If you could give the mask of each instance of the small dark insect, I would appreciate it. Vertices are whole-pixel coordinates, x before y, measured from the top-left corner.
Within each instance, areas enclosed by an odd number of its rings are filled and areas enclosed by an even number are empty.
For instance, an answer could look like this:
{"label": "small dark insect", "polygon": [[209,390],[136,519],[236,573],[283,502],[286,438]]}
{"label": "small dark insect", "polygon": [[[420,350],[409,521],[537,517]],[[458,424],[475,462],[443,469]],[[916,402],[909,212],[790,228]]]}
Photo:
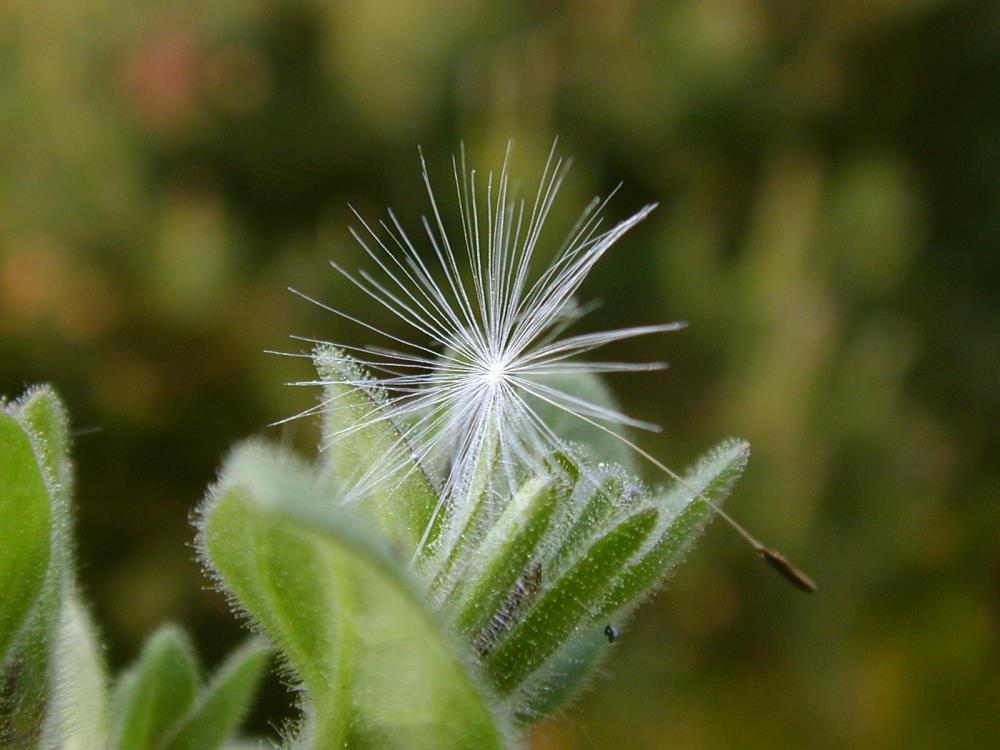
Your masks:
{"label": "small dark insect", "polygon": [[617,628],[610,624],[608,624],[604,630],[604,634],[606,637],[609,643],[613,643],[617,641],[620,637],[620,632]]}

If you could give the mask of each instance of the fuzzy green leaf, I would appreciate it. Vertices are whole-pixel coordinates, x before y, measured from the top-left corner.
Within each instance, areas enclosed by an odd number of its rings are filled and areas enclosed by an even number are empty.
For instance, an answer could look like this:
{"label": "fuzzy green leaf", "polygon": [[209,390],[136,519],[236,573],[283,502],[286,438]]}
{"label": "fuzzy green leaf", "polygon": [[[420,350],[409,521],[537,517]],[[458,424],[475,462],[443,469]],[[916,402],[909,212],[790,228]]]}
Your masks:
{"label": "fuzzy green leaf", "polygon": [[[635,558],[611,584],[596,612],[579,634],[575,635],[537,672],[520,687],[514,703],[521,721],[534,721],[555,711],[578,691],[611,647],[603,630],[609,624],[621,625],[633,608],[670,573],[703,530],[713,513],[693,492],[676,482],[672,488],[653,501],[661,513],[657,525]],[[723,502],[744,469],[749,455],[749,447],[744,441],[730,440],[721,444],[703,457],[684,477],[687,483],[703,492],[718,505]],[[598,524],[596,516],[608,517],[614,504],[618,502],[614,483],[605,483],[606,494],[597,493],[587,502],[567,538],[567,542]],[[594,523],[580,523],[587,518],[594,518]]]}
{"label": "fuzzy green leaf", "polygon": [[[627,567],[612,585],[601,606],[598,618],[609,616],[617,611],[634,605],[649,591],[661,583],[688,551],[714,514],[713,510],[684,484],[676,483],[657,503],[661,510],[661,520],[642,556]],[[739,440],[727,440],[703,457],[694,468],[684,475],[685,483],[698,490],[718,506],[722,504],[747,465],[750,452],[749,444]]]}
{"label": "fuzzy green leaf", "polygon": [[378,486],[379,495],[372,503],[390,535],[413,551],[423,541],[425,549],[431,547],[441,527],[443,509],[438,507],[439,494],[421,466],[414,458],[410,447],[399,429],[384,417],[383,396],[374,389],[364,390],[351,383],[367,379],[364,369],[344,352],[332,346],[327,345],[316,348],[314,362],[324,387],[323,442],[328,471],[342,493],[351,489],[375,466],[391,466],[395,471]]}
{"label": "fuzzy green leaf", "polygon": [[658,514],[655,509],[648,508],[636,513],[594,542],[582,557],[540,597],[538,601],[491,653],[486,663],[487,673],[502,694],[509,694],[563,644],[579,624],[588,617],[594,604],[601,598],[607,584],[640,547],[655,526]]}
{"label": "fuzzy green leaf", "polygon": [[624,477],[615,472],[605,476],[600,474],[596,480],[588,480],[586,489],[573,516],[567,520],[566,530],[561,532],[558,545],[548,564],[553,573],[560,571],[576,557],[586,549],[588,544],[607,526],[621,506],[622,493],[625,485]]}
{"label": "fuzzy green leaf", "polygon": [[330,570],[322,549],[304,542],[297,525],[264,522],[258,514],[239,518],[233,508],[256,508],[264,500],[275,505],[271,510],[278,513],[283,502],[288,514],[320,493],[308,467],[287,454],[253,443],[246,443],[233,453],[224,467],[222,484],[212,492],[199,533],[203,554],[233,596],[281,650],[307,688],[312,700],[325,706],[328,712],[347,711],[347,702],[339,677],[345,671],[340,658],[344,652],[341,642],[346,636],[338,626],[337,613],[343,608],[346,592],[333,586],[322,585]]}
{"label": "fuzzy green leaf", "polygon": [[429,545],[424,546],[427,556],[421,560],[422,572],[431,582],[431,591],[435,594],[449,581],[456,566],[460,563],[463,553],[477,546],[474,542],[483,536],[489,528],[495,509],[491,492],[495,468],[498,459],[496,434],[488,429],[481,437],[479,449],[475,452],[474,463],[467,486],[462,489],[463,500],[450,509],[447,518],[441,520],[441,531],[436,535],[441,540],[436,549]]}
{"label": "fuzzy green leaf", "polygon": [[20,424],[34,439],[40,462],[46,472],[54,494],[58,495],[60,507],[67,511],[72,493],[73,470],[69,451],[70,445],[68,417],[64,405],[51,387],[44,385],[32,389],[17,403],[15,415]]}
{"label": "fuzzy green leaf", "polygon": [[521,574],[546,530],[552,517],[558,495],[552,479],[534,478],[524,484],[508,503],[480,546],[474,551],[474,557],[479,563],[466,570],[462,576],[465,583],[455,626],[462,635],[474,636],[498,608]]}
{"label": "fuzzy green leaf", "polygon": [[34,449],[49,494],[50,512],[49,534],[50,540],[49,562],[42,587],[29,617],[20,633],[12,657],[17,663],[16,695],[4,706],[8,713],[6,721],[20,732],[32,732],[43,720],[50,676],[50,653],[54,647],[53,633],[59,622],[64,592],[73,583],[70,510],[73,472],[69,452],[68,418],[61,402],[50,387],[42,386],[32,389],[12,407],[11,412],[28,435]]}
{"label": "fuzzy green leaf", "polygon": [[49,493],[29,437],[11,414],[5,410],[0,410],[0,518],[3,524],[0,539],[0,664],[6,658],[9,649],[41,592],[49,562],[51,534],[50,530],[51,512]]}
{"label": "fuzzy green leaf", "polygon": [[192,705],[199,685],[198,671],[191,646],[186,636],[174,626],[163,626],[149,638],[137,662],[120,679],[115,691],[115,750],[148,750],[158,744]]}
{"label": "fuzzy green leaf", "polygon": [[610,644],[604,632],[604,625],[592,625],[583,628],[581,632],[559,648],[545,664],[520,685],[511,703],[520,722],[531,723],[552,714],[582,689],[611,648]]}
{"label": "fuzzy green leaf", "polygon": [[269,654],[263,643],[254,638],[231,655],[204,689],[188,712],[172,730],[169,737],[161,744],[163,750],[216,750],[237,727],[248,710],[255,694],[257,687],[269,660]]}
{"label": "fuzzy green leaf", "polygon": [[291,477],[284,457],[252,445],[237,451],[228,463],[202,517],[200,538],[204,555],[236,600],[278,645],[306,688],[308,722],[301,735],[300,746],[312,748],[507,748],[502,716],[493,711],[448,633],[391,552],[372,538],[363,519],[330,509],[330,500],[319,491],[319,481]]}
{"label": "fuzzy green leaf", "polygon": [[108,713],[107,680],[101,653],[89,615],[78,599],[75,592],[67,589],[64,598],[51,652],[51,689],[49,693],[46,717],[38,747],[43,750],[90,750],[106,748],[108,744]]}

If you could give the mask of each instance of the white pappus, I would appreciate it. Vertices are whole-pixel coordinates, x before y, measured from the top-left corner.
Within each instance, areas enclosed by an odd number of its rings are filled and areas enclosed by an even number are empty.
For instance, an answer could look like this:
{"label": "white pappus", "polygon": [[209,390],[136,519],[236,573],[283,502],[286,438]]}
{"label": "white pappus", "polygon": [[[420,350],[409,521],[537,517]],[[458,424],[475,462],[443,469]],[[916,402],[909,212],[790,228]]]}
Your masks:
{"label": "white pappus", "polygon": [[[554,142],[532,196],[520,196],[509,172],[511,147],[508,143],[501,170],[481,176],[466,167],[464,147],[452,161],[455,194],[460,220],[458,227],[446,228],[422,152],[419,159],[431,214],[423,216],[419,242],[405,230],[392,209],[374,225],[350,208],[361,227],[349,229],[371,263],[369,268],[352,271],[332,260],[330,265],[350,283],[400,321],[408,333],[388,332],[348,312],[291,288],[293,293],[378,336],[380,343],[362,347],[333,343],[366,369],[344,368],[358,376],[335,383],[380,391],[383,397],[363,418],[329,436],[326,447],[376,423],[389,422],[399,430],[401,446],[422,465],[443,465],[439,507],[457,507],[483,453],[491,450],[508,481],[496,495],[501,502],[511,495],[520,469],[542,471],[551,453],[568,448],[539,411],[557,409],[616,437],[676,481],[686,484],[680,476],[615,430],[624,426],[657,431],[658,427],[560,389],[552,376],[645,371],[664,368],[666,364],[597,361],[580,357],[611,343],[684,327],[678,322],[566,335],[588,310],[577,305],[574,298],[589,273],[618,240],[651,213],[657,204],[650,204],[618,223],[605,227],[603,212],[617,188],[606,197],[591,200],[544,270],[536,270],[543,228],[571,162],[558,156]],[[390,450],[384,460],[374,462],[348,492],[344,502],[359,500],[377,487],[389,491],[413,469]],[[771,564],[790,579],[794,570],[778,553],[770,551],[694,487],[688,487],[734,528]],[[289,419],[341,408],[328,400]],[[334,384],[321,380],[304,381],[296,385]]]}

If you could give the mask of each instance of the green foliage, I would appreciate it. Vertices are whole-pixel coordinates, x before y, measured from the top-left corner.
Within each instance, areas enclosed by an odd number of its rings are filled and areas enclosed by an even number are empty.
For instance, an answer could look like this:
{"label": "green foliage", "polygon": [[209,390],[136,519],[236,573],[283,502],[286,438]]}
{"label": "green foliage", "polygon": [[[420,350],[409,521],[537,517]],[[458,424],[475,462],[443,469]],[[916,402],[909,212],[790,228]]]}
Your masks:
{"label": "green foliage", "polygon": [[556,506],[557,492],[551,482],[536,477],[526,482],[512,498],[475,552],[474,561],[464,572],[460,584],[463,592],[455,606],[458,613],[455,619],[456,628],[464,635],[473,636],[481,631],[489,619],[502,606],[502,598],[509,592],[530,562],[534,552],[546,530]]}
{"label": "green foliage", "polygon": [[5,530],[0,558],[0,687],[0,746],[6,750],[214,750],[223,744],[247,710],[266,661],[266,650],[255,641],[240,649],[207,688],[201,689],[197,665],[187,639],[175,628],[163,628],[149,640],[137,664],[118,679],[113,700],[108,700],[108,680],[94,626],[79,596],[72,563],[71,516],[72,467],[70,462],[68,423],[63,406],[51,388],[40,387],[0,411],[0,523]]}
{"label": "green foliage", "polygon": [[609,590],[604,593],[598,617],[608,617],[640,600],[642,596],[660,583],[672,570],[697,538],[713,514],[712,509],[692,492],[692,487],[716,502],[726,497],[745,468],[749,457],[749,445],[744,441],[732,440],[723,443],[701,459],[696,467],[684,476],[684,486],[679,483],[654,502],[660,511],[660,523],[651,535],[651,543],[632,561],[618,575]]}
{"label": "green foliage", "polygon": [[164,750],[202,750],[219,747],[235,730],[250,706],[258,683],[270,659],[267,649],[258,640],[251,640],[233,653],[219,669],[179,721],[170,730],[161,744]]}
{"label": "green foliage", "polygon": [[50,547],[49,531],[51,514],[48,491],[28,437],[11,414],[2,412],[0,419],[0,512],[4,521],[4,553],[0,558],[0,601],[4,602],[0,614],[0,658],[4,658],[40,593],[49,561]]}
{"label": "green foliage", "polygon": [[613,528],[597,540],[539,601],[490,655],[487,664],[488,672],[503,694],[509,694],[530,674],[539,668],[589,614],[595,602],[603,593],[606,586],[639,548],[654,526],[658,515],[654,509],[644,509]]}
{"label": "green foliage", "polygon": [[119,677],[113,693],[112,715],[115,750],[142,750],[149,747],[167,750],[209,750],[219,747],[234,730],[248,708],[268,659],[267,651],[259,641],[252,640],[232,654],[207,686],[202,686],[199,669],[192,646],[183,632],[172,626],[164,626],[150,637],[136,663]]}
{"label": "green foliage", "polygon": [[[60,618],[60,606],[64,587],[73,585],[74,578],[72,556],[70,509],[73,475],[72,463],[69,452],[68,417],[62,404],[51,388],[44,386],[31,390],[16,406],[17,419],[32,442],[39,468],[45,480],[48,493],[47,502],[51,516],[48,530],[50,559],[43,587],[24,638],[25,644],[45,640]],[[35,665],[36,679],[42,679],[45,671],[44,657],[40,655]]]}
{"label": "green foliage", "polygon": [[76,594],[68,592],[62,602],[59,621],[51,645],[52,670],[49,676],[50,688],[46,693],[46,714],[38,748],[54,750],[81,750],[100,749],[108,746],[109,726],[107,683],[104,663],[89,614],[81,604]]}
{"label": "green foliage", "polygon": [[[471,164],[496,161],[511,136],[520,175],[540,172],[554,132],[576,159],[551,225],[568,227],[592,192],[622,178],[609,219],[650,198],[663,202],[634,240],[597,267],[582,301],[600,296],[599,328],[688,318],[688,332],[618,350],[629,360],[668,358],[677,367],[661,376],[611,376],[630,413],[666,427],[641,445],[684,466],[732,430],[743,430],[754,447],[753,469],[739,483],[737,517],[821,574],[828,593],[807,603],[778,593],[775,580],[720,527],[697,553],[716,564],[678,571],[676,602],[642,612],[644,626],[627,632],[614,686],[607,685],[539,744],[586,748],[671,747],[990,747],[999,733],[1000,649],[998,642],[1000,384],[998,274],[1000,235],[1000,95],[999,4],[988,0],[761,2],[718,0],[639,2],[247,1],[17,0],[0,4],[0,391],[13,395],[41,376],[56,378],[79,428],[104,427],[74,440],[80,488],[86,591],[129,613],[102,624],[102,640],[124,659],[162,603],[199,616],[199,645],[221,655],[231,634],[225,609],[207,607],[182,521],[213,457],[202,452],[308,405],[302,391],[280,385],[303,375],[299,360],[260,356],[291,332],[343,340],[353,326],[285,297],[288,283],[351,312],[367,304],[362,294],[320,268],[331,257],[353,268],[360,252],[343,232],[346,200],[374,218],[382,195],[407,223],[427,209],[412,144],[422,144],[438,189],[449,189],[448,156],[463,137]],[[269,433],[305,452],[312,432],[300,423]]]}
{"label": "green foliage", "polygon": [[[427,468],[411,454],[394,425],[367,420],[385,407],[381,393],[343,384],[361,368],[342,352],[321,348],[316,357],[327,408],[322,458],[314,465],[261,443],[249,442],[233,451],[198,515],[199,550],[237,611],[278,648],[290,676],[301,684],[302,721],[285,739],[288,750],[481,748],[518,748],[524,726],[554,711],[577,692],[610,648],[603,631],[613,620],[619,627],[641,599],[660,584],[712,515],[706,505],[683,483],[653,494],[617,466],[593,463],[608,436],[595,429],[573,429],[574,447],[545,459],[546,469],[528,477],[502,502],[495,440],[488,434],[478,447],[473,477],[460,503],[446,503],[437,493]],[[2,747],[38,750],[214,750],[223,746],[244,716],[269,657],[262,640],[250,639],[205,684],[190,640],[175,626],[164,626],[149,638],[136,662],[119,676],[111,693],[93,625],[78,593],[72,560],[69,437],[64,409],[51,389],[40,388],[0,412],[0,514],[7,532],[0,564],[0,643],[3,647]],[[746,464],[749,447],[729,440],[686,475],[686,483],[721,503]],[[352,497],[352,485],[390,454],[399,473],[371,496]]]}
{"label": "green foliage", "polygon": [[201,544],[205,555],[235,599],[280,648],[305,688],[307,721],[295,743],[308,748],[382,748],[506,747],[503,716],[469,673],[461,648],[421,596],[419,587],[362,519],[334,509],[318,489],[322,484],[301,475],[288,482],[288,458],[251,444],[237,451],[227,463],[203,513]]}
{"label": "green foliage", "polygon": [[182,632],[171,626],[164,626],[149,638],[136,664],[122,674],[115,687],[113,700],[114,746],[119,750],[141,750],[155,745],[188,709],[193,702],[197,689],[198,669],[191,645]]}
{"label": "green foliage", "polygon": [[69,453],[68,416],[53,390],[45,385],[31,390],[10,409],[30,441],[37,461],[37,469],[44,480],[47,494],[45,501],[50,515],[46,535],[49,558],[44,580],[29,618],[19,636],[16,653],[10,661],[16,670],[16,695],[11,695],[7,707],[9,725],[19,728],[14,733],[32,732],[42,720],[45,711],[46,689],[51,669],[59,670],[62,666],[50,658],[48,643],[54,639],[57,628],[69,627],[71,633],[80,633],[85,642],[86,613],[82,611],[68,623],[60,623],[63,597],[71,597],[74,580],[70,531],[70,505],[72,486],[72,464]]}
{"label": "green foliage", "polygon": [[380,411],[380,394],[343,384],[345,380],[355,380],[358,367],[345,353],[333,347],[323,346],[316,352],[315,361],[318,374],[325,388],[323,419],[326,441],[343,432],[349,433],[348,439],[338,439],[337,451],[326,451],[325,474],[332,476],[338,486],[347,490],[356,484],[373,464],[372,457],[381,456],[383,461],[397,464],[401,469],[382,483],[381,490],[394,496],[393,502],[372,502],[385,526],[396,539],[414,549],[421,541],[428,526],[432,529],[425,543],[432,544],[438,529],[438,494],[423,467],[412,461],[408,446],[399,432],[391,424],[376,418]]}
{"label": "green foliage", "polygon": [[[460,502],[446,503],[431,492],[430,472],[410,454],[394,425],[368,419],[385,408],[380,393],[344,384],[345,380],[364,380],[362,368],[343,352],[324,347],[316,355],[326,409],[321,457],[315,468],[283,451],[252,442],[240,446],[226,462],[199,515],[199,549],[237,609],[278,646],[293,677],[302,684],[303,721],[288,742],[294,748],[443,747],[512,747],[515,730],[553,712],[580,689],[610,647],[604,631],[612,619],[620,626],[636,603],[659,585],[711,516],[692,490],[681,485],[653,495],[618,466],[593,464],[587,454],[606,445],[607,434],[593,428],[572,431],[578,448],[551,458],[547,475],[528,476],[506,501],[499,503],[495,443],[487,432],[474,458],[475,469]],[[730,440],[688,473],[686,482],[720,504],[746,463],[747,444]],[[351,495],[354,483],[379,463],[387,451],[393,452],[396,478],[362,496]],[[415,558],[413,552],[429,522],[435,524],[432,539]]]}

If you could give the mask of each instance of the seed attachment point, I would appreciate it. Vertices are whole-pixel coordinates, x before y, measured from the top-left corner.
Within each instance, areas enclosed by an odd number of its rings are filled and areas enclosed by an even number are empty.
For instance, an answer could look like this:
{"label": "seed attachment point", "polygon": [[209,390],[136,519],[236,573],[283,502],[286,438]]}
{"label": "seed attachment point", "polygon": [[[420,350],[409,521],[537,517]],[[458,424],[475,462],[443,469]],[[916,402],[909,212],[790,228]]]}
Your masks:
{"label": "seed attachment point", "polygon": [[759,545],[757,551],[761,558],[766,562],[784,578],[797,588],[807,593],[813,593],[817,592],[817,586],[813,579],[790,562],[780,553]]}

